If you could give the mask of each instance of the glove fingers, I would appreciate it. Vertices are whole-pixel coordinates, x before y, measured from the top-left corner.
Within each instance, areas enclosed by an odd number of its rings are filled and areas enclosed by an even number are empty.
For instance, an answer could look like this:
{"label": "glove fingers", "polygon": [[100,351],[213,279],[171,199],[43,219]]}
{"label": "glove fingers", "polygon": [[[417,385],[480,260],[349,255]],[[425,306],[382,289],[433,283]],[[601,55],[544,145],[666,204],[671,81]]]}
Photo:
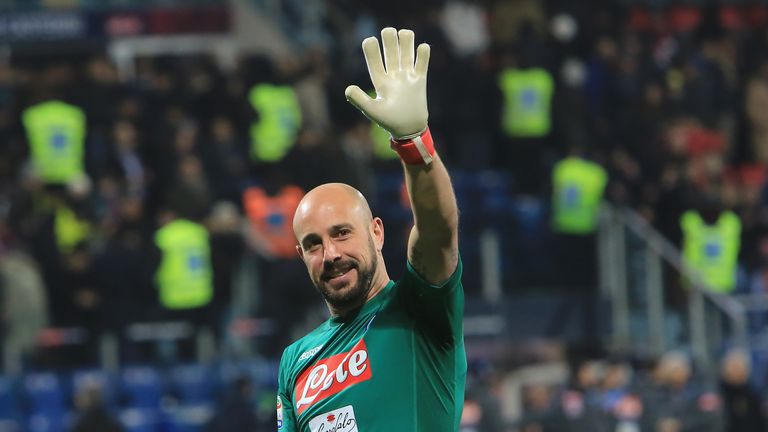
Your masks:
{"label": "glove fingers", "polygon": [[372,83],[375,88],[380,88],[386,74],[382,60],[381,53],[378,41],[375,37],[369,37],[364,40],[362,44],[364,55]]}
{"label": "glove fingers", "polygon": [[422,76],[426,76],[427,72],[430,55],[430,47],[427,43],[423,43],[418,46],[417,53],[417,57],[415,63],[415,70],[416,74]]}
{"label": "glove fingers", "polygon": [[359,87],[355,85],[349,85],[345,90],[345,96],[348,101],[353,105],[360,110],[367,116],[370,109],[372,105],[373,100]]}
{"label": "glove fingers", "polygon": [[414,68],[414,32],[410,30],[404,29],[398,32],[399,38],[400,64],[400,69],[403,71],[412,71]]}
{"label": "glove fingers", "polygon": [[390,74],[398,70],[399,70],[399,58],[400,56],[398,42],[398,35],[396,30],[390,26],[381,31],[382,42],[383,46],[384,58],[387,73]]}

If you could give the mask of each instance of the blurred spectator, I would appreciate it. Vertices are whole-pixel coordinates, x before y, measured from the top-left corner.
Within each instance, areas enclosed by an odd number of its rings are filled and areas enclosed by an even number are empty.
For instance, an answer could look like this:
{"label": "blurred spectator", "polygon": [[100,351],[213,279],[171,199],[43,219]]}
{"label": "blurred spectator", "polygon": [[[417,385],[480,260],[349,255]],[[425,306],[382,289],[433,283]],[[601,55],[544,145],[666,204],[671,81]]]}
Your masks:
{"label": "blurred spectator", "polygon": [[206,427],[204,432],[228,432],[232,431],[255,432],[259,431],[259,420],[256,415],[257,411],[254,405],[253,384],[249,378],[245,377],[241,377],[235,380],[222,402],[218,407],[213,417]]}
{"label": "blurred spectator", "polygon": [[57,100],[51,100],[37,104],[26,109],[23,114],[23,122],[27,133],[31,156],[31,161],[35,174],[48,184],[65,184],[84,174],[85,153],[86,120],[84,111],[79,107]]}
{"label": "blurred spectator", "polygon": [[128,193],[138,195],[144,197],[147,180],[147,174],[140,153],[140,148],[138,132],[135,125],[131,121],[121,120],[114,124],[113,129],[113,146],[115,170],[121,173],[120,178],[124,181]]}
{"label": "blurred spectator", "polygon": [[704,283],[711,289],[718,292],[729,293],[735,289],[738,266],[738,259],[741,246],[741,222],[738,216],[731,211],[723,211],[720,207],[718,198],[710,194],[705,196],[705,201],[699,210],[690,210],[684,213],[681,219],[681,225],[683,233],[683,256],[691,267],[700,272]]}
{"label": "blurred spectator", "polygon": [[763,61],[755,73],[749,80],[746,89],[745,107],[750,129],[750,145],[751,155],[757,162],[764,163],[768,163],[768,119],[765,115],[768,110],[768,61]]}
{"label": "blurred spectator", "polygon": [[554,234],[553,257],[557,267],[555,283],[562,287],[575,287],[587,294],[583,298],[587,308],[584,315],[584,323],[586,334],[597,335],[597,314],[594,309],[592,293],[597,283],[597,263],[596,230],[607,179],[606,171],[598,164],[584,157],[578,150],[574,150],[569,156],[556,163],[552,171],[552,212],[551,221]]}
{"label": "blurred spectator", "polygon": [[207,144],[202,147],[203,161],[207,175],[209,176],[213,195],[215,200],[227,200],[234,203],[239,201],[241,189],[247,177],[248,171],[246,142],[237,135],[236,127],[231,118],[224,116],[215,116],[208,125],[208,132],[206,136]]}
{"label": "blurred spectator", "polygon": [[[12,235],[6,222],[0,219],[0,286],[2,302],[2,325],[4,329],[3,337],[5,349],[9,351],[8,355],[19,356],[22,361],[30,359],[34,353],[37,346],[37,339],[41,330],[49,325],[48,300],[46,291],[40,271],[37,264],[31,256],[19,247]],[[19,365],[5,365],[11,367],[23,366]]]}
{"label": "blurred spectator", "polygon": [[720,432],[723,427],[723,411],[722,400],[719,394],[704,383],[694,380],[689,359],[683,354],[676,352],[672,352],[664,355],[660,362],[660,371],[663,382],[657,409],[658,414],[657,429],[661,432]]}
{"label": "blurred spectator", "polygon": [[750,368],[750,359],[746,352],[738,350],[733,350],[728,352],[722,360],[721,379],[720,387],[722,392],[727,426],[726,431],[731,432],[761,432],[766,430],[766,424],[762,409],[762,405],[759,393],[749,384]]}
{"label": "blurred spectator", "polygon": [[[211,259],[211,248],[209,232],[203,225],[188,219],[178,217],[171,211],[161,214],[161,227],[154,233],[155,244],[160,253],[159,262],[155,271],[155,286],[158,292],[159,304],[162,308],[161,317],[168,320],[175,320],[191,323],[196,329],[203,328],[210,330],[214,323],[212,302],[214,297],[214,280]],[[174,348],[169,355],[187,359],[193,358],[192,341],[183,341],[178,351]]]}
{"label": "blurred spectator", "polygon": [[215,204],[209,217],[206,221],[206,226],[210,234],[211,256],[211,263],[213,274],[213,281],[214,297],[212,303],[212,319],[215,326],[223,326],[229,312],[228,307],[232,304],[233,298],[234,285],[239,274],[245,252],[246,241],[243,237],[243,220],[235,205],[226,201],[222,201]]}
{"label": "blurred spectator", "polygon": [[79,393],[75,395],[75,406],[77,410],[76,418],[71,432],[121,432],[124,430],[114,415],[111,414],[104,405],[100,388],[95,386],[84,386]]}
{"label": "blurred spectator", "polygon": [[608,419],[598,404],[598,385],[604,378],[605,367],[602,362],[595,360],[580,361],[571,372],[571,382],[557,396],[557,400],[554,409],[551,430],[565,432],[592,431],[599,432],[608,430]]}

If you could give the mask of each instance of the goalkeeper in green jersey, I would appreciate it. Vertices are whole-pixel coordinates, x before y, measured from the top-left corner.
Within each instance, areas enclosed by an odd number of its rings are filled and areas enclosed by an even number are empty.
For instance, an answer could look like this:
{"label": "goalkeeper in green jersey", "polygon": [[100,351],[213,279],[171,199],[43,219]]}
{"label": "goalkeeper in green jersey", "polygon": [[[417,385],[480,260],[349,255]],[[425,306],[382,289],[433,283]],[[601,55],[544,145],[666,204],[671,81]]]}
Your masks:
{"label": "goalkeeper in green jersey", "polygon": [[449,176],[434,147],[427,123],[426,80],[430,49],[426,43],[414,50],[414,32],[384,28],[381,33],[383,53],[375,36],[364,40],[362,46],[376,95],[374,100],[356,86],[346,88],[346,99],[392,135],[391,145],[403,161],[404,174],[415,221],[408,242],[406,274],[398,281],[390,280],[383,260],[384,226],[381,219],[373,216],[365,199],[356,189],[341,183],[324,184],[310,191],[299,204],[293,222],[298,252],[306,265],[311,279],[329,307],[331,318],[284,350],[280,365],[277,410],[278,431],[299,432],[442,432],[458,430],[463,403],[466,362],[462,326],[464,300],[461,279],[462,267],[458,250],[458,209]]}

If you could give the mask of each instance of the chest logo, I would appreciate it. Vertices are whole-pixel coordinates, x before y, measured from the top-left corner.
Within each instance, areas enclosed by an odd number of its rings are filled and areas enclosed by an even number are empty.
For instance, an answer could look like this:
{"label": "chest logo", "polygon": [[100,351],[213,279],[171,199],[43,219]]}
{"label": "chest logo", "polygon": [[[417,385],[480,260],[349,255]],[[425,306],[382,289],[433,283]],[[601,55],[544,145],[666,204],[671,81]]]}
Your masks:
{"label": "chest logo", "polygon": [[309,421],[310,432],[358,432],[357,424],[354,411],[352,406],[348,405],[339,409],[319,415]]}
{"label": "chest logo", "polygon": [[298,378],[295,389],[297,414],[301,414],[305,410],[314,404],[322,400],[356,384],[370,379],[372,375],[367,348],[363,338],[347,352],[342,353],[320,360],[301,374]]}

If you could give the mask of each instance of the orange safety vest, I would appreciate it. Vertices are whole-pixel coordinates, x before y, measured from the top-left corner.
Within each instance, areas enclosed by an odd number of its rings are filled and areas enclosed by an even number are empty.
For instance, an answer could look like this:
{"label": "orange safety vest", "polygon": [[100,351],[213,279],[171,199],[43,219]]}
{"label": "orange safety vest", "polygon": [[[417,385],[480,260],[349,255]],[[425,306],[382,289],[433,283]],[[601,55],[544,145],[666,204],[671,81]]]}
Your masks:
{"label": "orange safety vest", "polygon": [[251,223],[251,228],[264,238],[274,256],[285,258],[290,258],[296,255],[295,247],[297,243],[293,230],[292,221],[298,205],[304,194],[303,190],[296,186],[284,186],[276,196],[270,197],[263,188],[254,186],[245,190],[243,200],[245,212]]}

